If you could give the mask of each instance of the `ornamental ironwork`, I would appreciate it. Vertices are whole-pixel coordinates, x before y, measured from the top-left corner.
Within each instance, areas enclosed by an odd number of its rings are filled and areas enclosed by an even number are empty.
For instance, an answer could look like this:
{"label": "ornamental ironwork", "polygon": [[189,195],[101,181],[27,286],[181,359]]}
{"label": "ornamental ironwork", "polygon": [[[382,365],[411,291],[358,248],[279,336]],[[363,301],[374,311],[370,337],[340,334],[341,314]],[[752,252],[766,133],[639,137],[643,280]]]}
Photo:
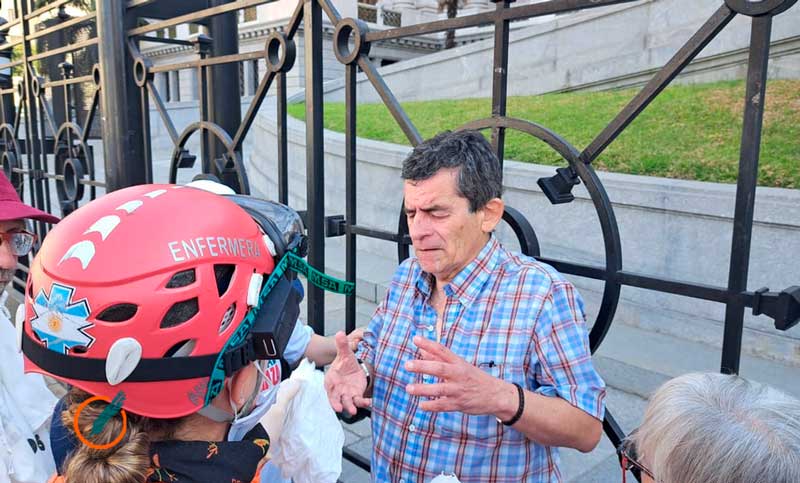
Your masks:
{"label": "ornamental ironwork", "polygon": [[[506,132],[516,131],[547,143],[564,161],[552,176],[539,179],[537,184],[553,205],[572,202],[572,188],[582,182],[590,195],[603,235],[604,263],[597,266],[541,256],[536,233],[520,211],[508,206],[504,218],[519,240],[522,251],[568,274],[603,281],[602,301],[590,333],[590,348],[595,352],[611,328],[623,285],[724,304],[725,310],[721,371],[738,373],[745,311],[772,317],[777,331],[787,331],[800,320],[800,287],[749,290],[747,286],[755,198],[771,32],[774,17],[794,6],[796,0],[720,0],[720,6],[583,151],[568,140],[535,120],[507,116],[509,26],[512,21],[629,3],[634,0],[558,0],[515,6],[508,0],[495,0],[492,11],[402,27],[395,17],[374,31],[360,19],[343,18],[330,0],[299,0],[287,24],[268,35],[262,51],[238,53],[237,20],[240,11],[248,11],[271,0],[241,0],[171,1],[163,0],[91,1],[58,0],[47,3],[15,0],[15,17],[0,26],[0,55],[7,59],[0,80],[0,148],[3,168],[18,191],[38,207],[62,216],[104,192],[153,180],[150,116],[151,102],[172,143],[169,178],[174,183],[180,170],[192,169],[214,175],[240,193],[249,193],[250,187],[242,155],[243,144],[268,93],[276,94],[277,104],[278,201],[288,203],[287,73],[296,67],[298,34],[303,38],[306,134],[307,209],[303,213],[310,237],[309,263],[321,270],[325,265],[325,237],[346,237],[346,279],[356,281],[357,237],[380,239],[396,244],[398,261],[409,256],[410,237],[400,206],[396,231],[381,230],[360,224],[357,217],[356,120],[356,74],[363,71],[412,146],[423,139],[369,56],[372,43],[481,26],[494,27],[494,62],[473,68],[491,69],[493,77],[491,116],[467,122],[458,129],[488,130],[498,159],[503,160]],[[736,16],[748,17],[752,23],[728,285],[722,286],[675,280],[624,270],[620,234],[612,203],[591,164]],[[333,54],[344,67],[346,116],[346,175],[345,214],[325,217],[323,129],[323,15],[333,27]],[[154,78],[155,74],[188,69],[196,70],[199,114],[195,122],[178,131]],[[232,98],[239,99],[239,64],[263,59],[267,67],[244,114]],[[156,65],[142,52],[142,42],[174,44],[195,49],[196,60]],[[307,298],[309,319],[318,333],[324,333],[324,301],[322,291],[310,285]],[[616,447],[625,436],[609,408],[603,425],[607,436]],[[204,27],[204,32],[186,41],[165,34],[181,24]],[[92,140],[99,135],[104,155],[104,179],[98,179]],[[355,294],[346,300],[346,330],[356,327]],[[345,457],[368,471],[369,461],[347,450]],[[188,142],[194,136],[200,137],[200,152],[191,152]],[[79,7],[80,15],[68,15],[68,7]],[[40,235],[46,235],[46,226],[36,227]],[[10,69],[19,80],[14,86]]]}

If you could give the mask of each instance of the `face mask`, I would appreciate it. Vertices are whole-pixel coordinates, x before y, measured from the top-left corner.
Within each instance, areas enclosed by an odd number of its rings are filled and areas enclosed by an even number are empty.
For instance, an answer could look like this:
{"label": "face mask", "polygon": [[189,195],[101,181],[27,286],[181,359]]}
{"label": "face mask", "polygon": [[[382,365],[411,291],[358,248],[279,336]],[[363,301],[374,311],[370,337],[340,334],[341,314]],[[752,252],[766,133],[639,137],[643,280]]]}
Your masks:
{"label": "face mask", "polygon": [[[235,405],[230,401],[235,414],[228,433],[228,441],[241,441],[245,435],[255,427],[273,404],[275,399],[277,386],[270,386],[260,391],[243,406],[244,410],[240,411],[235,411]],[[263,370],[261,362],[257,362],[256,367],[260,375],[256,388],[261,388],[264,381],[269,380]]]}

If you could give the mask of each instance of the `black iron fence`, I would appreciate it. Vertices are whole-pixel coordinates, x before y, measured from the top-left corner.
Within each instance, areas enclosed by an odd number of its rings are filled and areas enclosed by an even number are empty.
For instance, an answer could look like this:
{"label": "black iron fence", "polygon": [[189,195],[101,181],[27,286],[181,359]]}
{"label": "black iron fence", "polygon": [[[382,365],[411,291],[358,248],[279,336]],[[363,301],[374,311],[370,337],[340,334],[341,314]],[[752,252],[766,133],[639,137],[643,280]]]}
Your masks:
{"label": "black iron fence", "polygon": [[[242,155],[243,143],[268,93],[277,95],[278,201],[288,202],[287,109],[287,74],[294,66],[298,33],[303,35],[306,126],[306,223],[310,237],[309,262],[318,269],[325,267],[325,237],[346,237],[346,278],[355,281],[358,237],[370,237],[396,244],[399,261],[409,256],[409,237],[400,206],[397,232],[375,229],[358,223],[356,151],[356,73],[362,70],[413,146],[423,139],[368,56],[373,42],[479,26],[494,26],[493,64],[478,67],[493,70],[492,111],[488,117],[466,123],[460,128],[488,130],[498,157],[503,158],[506,131],[515,130],[545,142],[565,160],[552,177],[539,179],[539,186],[552,204],[570,203],[572,187],[583,182],[596,209],[604,240],[605,264],[596,266],[540,256],[536,233],[520,212],[509,206],[504,217],[520,241],[521,250],[569,274],[603,281],[602,303],[590,334],[590,346],[595,352],[612,326],[622,286],[637,287],[726,305],[721,371],[738,373],[745,311],[772,317],[777,331],[786,331],[800,320],[800,288],[748,290],[747,283],[772,19],[794,5],[797,0],[720,0],[719,8],[582,152],[543,124],[506,116],[510,21],[626,3],[634,0],[556,0],[513,7],[510,0],[496,0],[493,11],[446,20],[373,31],[359,19],[343,18],[329,0],[299,0],[288,23],[268,36],[263,51],[238,53],[237,12],[266,4],[269,0],[99,0],[95,1],[57,0],[49,3],[15,0],[15,15],[0,27],[0,55],[8,59],[0,73],[0,144],[3,168],[17,189],[41,209],[64,215],[104,191],[147,182],[153,178],[149,111],[156,108],[172,143],[169,179],[174,183],[179,170],[191,168],[216,175],[239,193],[248,193],[250,188]],[[611,201],[592,167],[593,162],[736,15],[750,17],[752,25],[728,286],[716,286],[670,279],[624,270],[620,236]],[[346,208],[343,216],[324,216],[323,88],[323,15],[334,25],[333,53],[345,68],[346,118]],[[196,69],[200,112],[197,121],[178,133],[153,78],[156,73]],[[267,68],[245,113],[231,98],[239,98],[239,63],[265,58]],[[141,51],[143,41],[191,45],[198,55],[191,61],[155,65]],[[308,317],[317,333],[324,332],[324,299],[321,290],[308,286]],[[159,33],[182,24],[205,27],[206,34],[187,40],[162,37]],[[101,135],[105,177],[99,180],[90,141],[93,132]],[[616,446],[625,435],[614,419],[611,407],[603,424],[607,435]],[[346,330],[355,328],[356,308],[354,295],[346,303]],[[192,153],[186,143],[196,133],[200,138],[200,152]],[[370,463],[357,455],[348,453],[344,456],[367,470]],[[46,235],[46,227],[38,226],[39,235]],[[20,79],[14,86],[12,73]]]}

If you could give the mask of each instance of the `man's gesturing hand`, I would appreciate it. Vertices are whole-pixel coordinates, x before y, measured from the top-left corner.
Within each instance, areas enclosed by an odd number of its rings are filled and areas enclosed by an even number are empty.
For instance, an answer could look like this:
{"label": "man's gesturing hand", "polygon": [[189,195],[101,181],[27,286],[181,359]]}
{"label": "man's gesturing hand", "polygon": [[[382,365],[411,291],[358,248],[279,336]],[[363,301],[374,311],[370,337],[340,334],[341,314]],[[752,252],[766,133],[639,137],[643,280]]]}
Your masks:
{"label": "man's gesturing hand", "polygon": [[326,373],[324,383],[328,398],[332,408],[338,413],[344,409],[353,416],[357,411],[356,407],[369,407],[371,400],[363,397],[367,384],[367,379],[348,343],[348,339],[341,330],[335,336],[337,355]]}
{"label": "man's gesturing hand", "polygon": [[434,384],[410,384],[405,388],[409,394],[422,397],[432,397],[436,399],[421,402],[419,408],[428,411],[456,411],[468,414],[497,414],[500,409],[493,406],[493,402],[500,396],[505,396],[509,386],[513,391],[510,395],[513,399],[517,399],[516,390],[514,386],[495,378],[456,355],[445,346],[417,335],[412,341],[420,350],[422,359],[407,362],[405,368],[411,372],[432,375],[440,380]]}

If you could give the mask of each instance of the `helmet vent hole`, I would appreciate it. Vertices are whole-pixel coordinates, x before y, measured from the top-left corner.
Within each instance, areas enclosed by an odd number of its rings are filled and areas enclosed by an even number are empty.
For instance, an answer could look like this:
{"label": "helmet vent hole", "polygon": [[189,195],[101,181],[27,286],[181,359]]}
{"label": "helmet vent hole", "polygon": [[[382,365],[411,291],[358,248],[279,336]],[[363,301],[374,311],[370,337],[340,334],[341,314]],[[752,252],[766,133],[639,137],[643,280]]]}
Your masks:
{"label": "helmet vent hole", "polygon": [[76,346],[71,348],[70,351],[75,354],[85,354],[88,350],[86,346]]}
{"label": "helmet vent hole", "polygon": [[165,353],[164,357],[186,357],[190,355],[194,349],[196,345],[196,339],[190,339],[179,342],[174,345]]}
{"label": "helmet vent hole", "polygon": [[236,309],[236,305],[234,302],[227,310],[224,315],[219,329],[219,333],[222,334],[231,324],[233,320],[235,313]]}
{"label": "helmet vent hole", "polygon": [[235,271],[235,265],[231,264],[215,264],[214,269],[218,292],[220,298],[227,291]]}
{"label": "helmet vent hole", "polygon": [[111,306],[101,312],[96,318],[101,321],[106,322],[121,322],[129,320],[134,317],[138,309],[136,304],[122,303]]}
{"label": "helmet vent hole", "polygon": [[163,328],[170,328],[185,323],[193,317],[199,312],[198,302],[198,298],[191,299],[175,303],[169,310],[161,322],[160,327]]}
{"label": "helmet vent hole", "polygon": [[196,275],[194,269],[189,269],[175,273],[168,283],[167,282],[166,288],[178,288],[187,286],[193,284],[196,280]]}

